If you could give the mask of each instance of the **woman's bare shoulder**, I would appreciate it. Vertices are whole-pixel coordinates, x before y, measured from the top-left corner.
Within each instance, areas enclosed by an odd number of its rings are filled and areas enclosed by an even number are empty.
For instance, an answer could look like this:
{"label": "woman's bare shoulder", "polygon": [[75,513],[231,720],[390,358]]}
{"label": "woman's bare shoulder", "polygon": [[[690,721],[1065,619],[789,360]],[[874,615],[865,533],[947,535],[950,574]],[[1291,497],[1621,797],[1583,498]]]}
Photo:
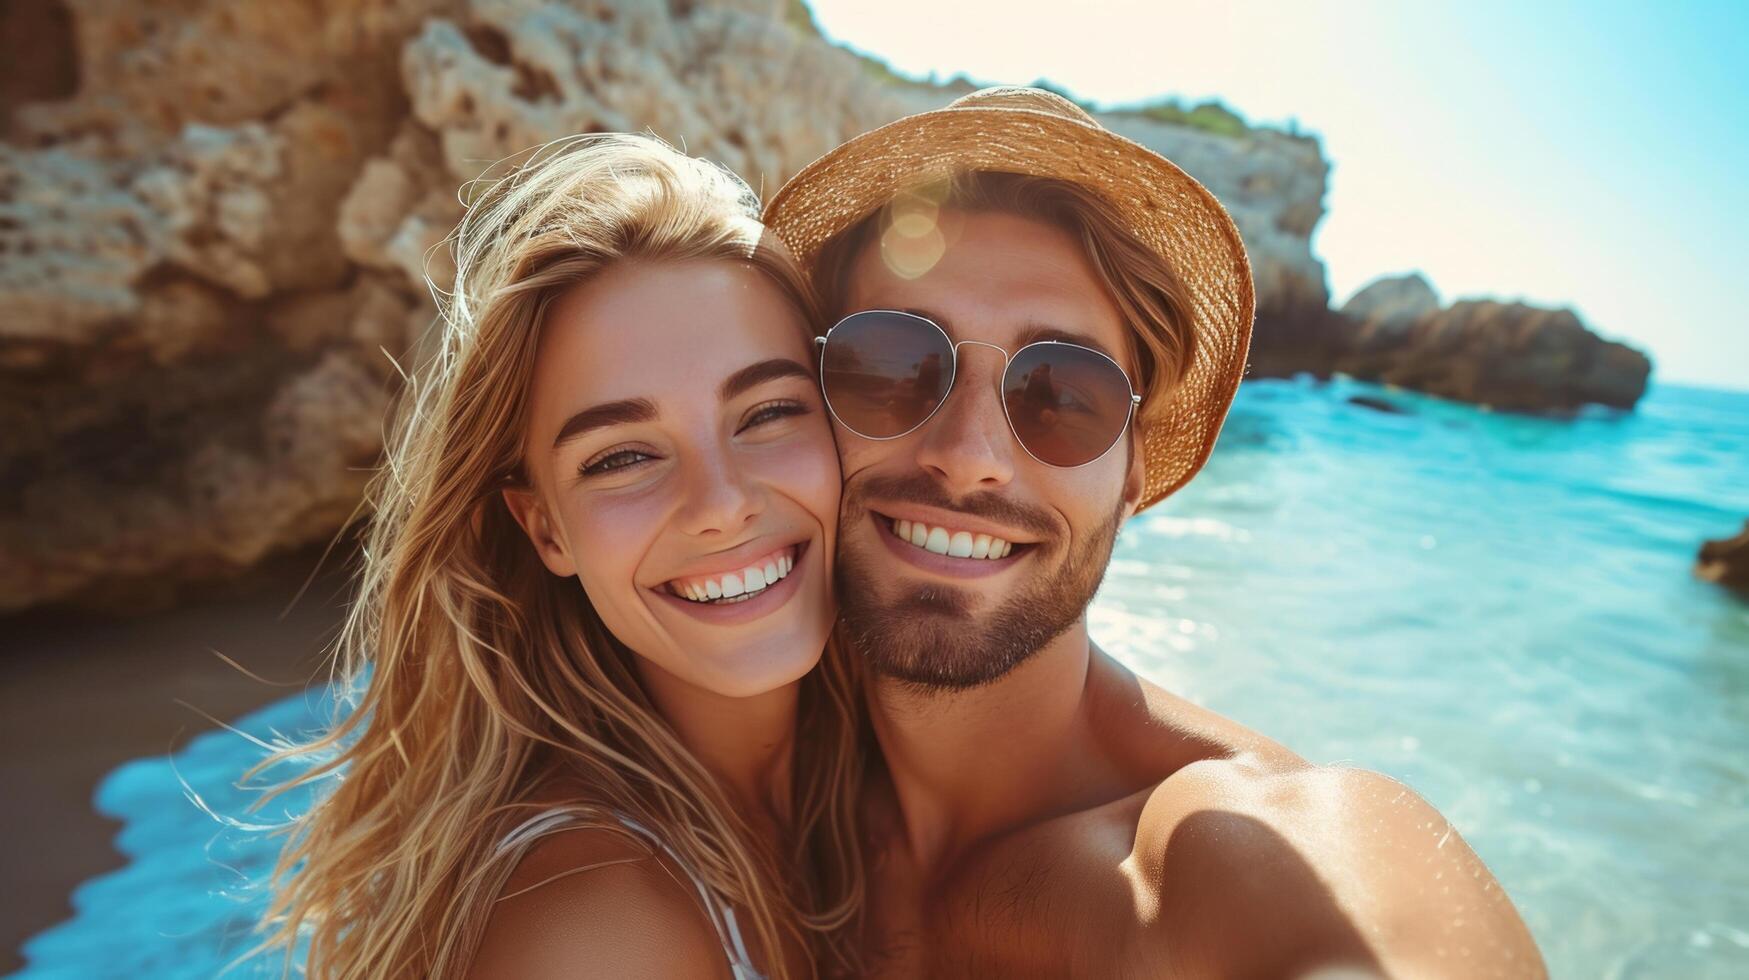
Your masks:
{"label": "woman's bare shoulder", "polygon": [[692,883],[644,841],[611,828],[581,826],[552,832],[529,845],[498,895],[468,975],[471,980],[550,980],[595,976],[658,977],[728,977],[730,973],[720,937],[702,909]]}

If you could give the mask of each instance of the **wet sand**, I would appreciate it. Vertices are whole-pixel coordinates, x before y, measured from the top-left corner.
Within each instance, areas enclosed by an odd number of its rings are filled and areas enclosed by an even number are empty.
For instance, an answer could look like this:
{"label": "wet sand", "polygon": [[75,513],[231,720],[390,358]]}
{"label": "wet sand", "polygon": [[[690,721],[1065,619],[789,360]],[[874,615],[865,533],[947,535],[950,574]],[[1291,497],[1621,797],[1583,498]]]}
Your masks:
{"label": "wet sand", "polygon": [[[294,693],[313,679],[326,679],[325,650],[338,631],[347,597],[344,577],[348,555],[337,545],[295,605],[292,601],[321,559],[321,546],[276,557],[223,587],[224,596],[193,597],[170,611],[125,619],[38,610],[0,620],[0,786],[0,839],[5,842],[0,901],[0,974],[23,967],[21,945],[30,936],[72,915],[70,894],[77,883],[125,863],[111,843],[121,825],[97,813],[91,804],[98,782],[111,770],[130,759],[174,751],[214,725],[176,700],[180,699],[226,722]],[[257,682],[214,655],[221,652],[276,687]]]}

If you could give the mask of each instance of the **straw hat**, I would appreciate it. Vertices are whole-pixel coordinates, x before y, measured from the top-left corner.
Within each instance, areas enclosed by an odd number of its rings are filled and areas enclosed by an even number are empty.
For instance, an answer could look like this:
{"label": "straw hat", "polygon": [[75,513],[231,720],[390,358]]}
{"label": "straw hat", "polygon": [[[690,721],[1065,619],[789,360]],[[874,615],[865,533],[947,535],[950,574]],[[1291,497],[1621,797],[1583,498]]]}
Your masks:
{"label": "straw hat", "polygon": [[1182,382],[1166,392],[1143,391],[1147,401],[1166,400],[1159,421],[1140,432],[1147,473],[1142,506],[1150,506],[1182,487],[1206,462],[1223,424],[1245,366],[1256,302],[1248,258],[1233,219],[1209,191],[1162,155],[1106,129],[1073,102],[1039,88],[991,87],[963,96],[945,108],[912,115],[849,140],[802,169],[781,188],[764,211],[763,220],[810,270],[824,244],[903,192],[958,171],[998,171],[1062,179],[1089,187],[1112,202],[1139,240],[1157,251],[1177,271],[1189,294],[1198,350]]}

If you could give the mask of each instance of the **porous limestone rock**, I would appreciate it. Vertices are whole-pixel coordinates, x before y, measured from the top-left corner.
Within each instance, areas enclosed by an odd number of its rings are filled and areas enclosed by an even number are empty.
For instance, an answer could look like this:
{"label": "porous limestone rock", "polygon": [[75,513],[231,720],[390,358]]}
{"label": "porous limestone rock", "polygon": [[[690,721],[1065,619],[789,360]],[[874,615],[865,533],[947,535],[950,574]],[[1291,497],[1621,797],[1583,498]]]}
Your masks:
{"label": "porous limestone rock", "polygon": [[381,148],[405,111],[397,75],[400,36],[389,23],[413,7],[309,2],[235,4],[195,0],[177,6],[68,2],[65,58],[76,59],[80,86],[65,99],[21,105],[7,117],[0,147],[0,423],[8,434],[0,465],[0,612],[60,599],[98,607],[141,608],[175,598],[179,584],[224,576],[270,552],[331,535],[357,505],[364,470],[375,460],[391,370],[378,345],[404,346],[416,296],[361,271],[341,250],[334,214],[369,154]]}

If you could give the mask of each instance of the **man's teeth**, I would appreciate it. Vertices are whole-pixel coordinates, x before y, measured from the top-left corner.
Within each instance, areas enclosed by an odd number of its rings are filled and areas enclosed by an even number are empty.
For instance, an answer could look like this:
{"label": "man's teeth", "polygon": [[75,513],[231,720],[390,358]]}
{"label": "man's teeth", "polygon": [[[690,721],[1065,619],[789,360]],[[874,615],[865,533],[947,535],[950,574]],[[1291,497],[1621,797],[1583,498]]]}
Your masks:
{"label": "man's teeth", "polygon": [[699,602],[738,602],[750,598],[784,578],[793,570],[795,548],[789,547],[768,555],[736,572],[725,573],[714,577],[678,580],[669,583],[670,590],[680,597]]}
{"label": "man's teeth", "polygon": [[894,532],[900,539],[931,552],[952,557],[983,559],[999,559],[1009,556],[1013,544],[998,537],[948,529],[905,520],[896,520],[893,527]]}

